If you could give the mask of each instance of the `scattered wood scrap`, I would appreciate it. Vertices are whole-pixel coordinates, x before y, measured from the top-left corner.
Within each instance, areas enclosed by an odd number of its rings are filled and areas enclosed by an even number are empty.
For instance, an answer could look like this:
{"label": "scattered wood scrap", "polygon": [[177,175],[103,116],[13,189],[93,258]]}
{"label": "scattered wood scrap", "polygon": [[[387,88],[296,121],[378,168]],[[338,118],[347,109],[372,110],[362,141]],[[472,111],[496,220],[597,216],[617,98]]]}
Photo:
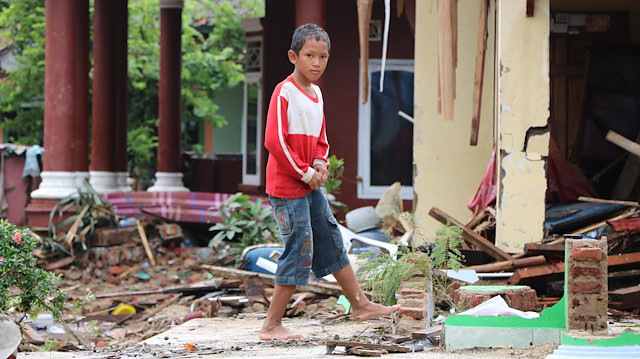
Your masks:
{"label": "scattered wood scrap", "polygon": [[443,224],[449,223],[451,225],[457,226],[463,230],[463,234],[464,239],[472,243],[483,250],[492,257],[498,260],[513,260],[512,256],[508,254],[480,235],[476,233],[455,219],[436,207],[432,207],[428,214]]}
{"label": "scattered wood scrap", "polygon": [[371,349],[378,350],[384,350],[390,352],[406,353],[411,351],[411,349],[405,346],[398,345],[382,344],[365,343],[360,341],[323,339],[318,342],[321,345],[325,345],[329,348],[334,348],[338,346],[343,346],[349,350],[349,348]]}

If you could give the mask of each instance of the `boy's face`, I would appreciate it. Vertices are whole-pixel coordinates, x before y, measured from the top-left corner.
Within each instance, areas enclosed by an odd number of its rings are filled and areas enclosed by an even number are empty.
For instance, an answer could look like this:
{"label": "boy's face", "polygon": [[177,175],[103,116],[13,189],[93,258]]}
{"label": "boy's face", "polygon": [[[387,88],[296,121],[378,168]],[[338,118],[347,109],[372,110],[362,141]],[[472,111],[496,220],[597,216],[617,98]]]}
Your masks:
{"label": "boy's face", "polygon": [[324,41],[319,41],[314,38],[316,37],[309,37],[304,43],[298,54],[291,50],[289,50],[288,55],[290,60],[295,66],[295,72],[297,72],[310,82],[318,80],[325,70],[328,62],[329,56],[328,44]]}

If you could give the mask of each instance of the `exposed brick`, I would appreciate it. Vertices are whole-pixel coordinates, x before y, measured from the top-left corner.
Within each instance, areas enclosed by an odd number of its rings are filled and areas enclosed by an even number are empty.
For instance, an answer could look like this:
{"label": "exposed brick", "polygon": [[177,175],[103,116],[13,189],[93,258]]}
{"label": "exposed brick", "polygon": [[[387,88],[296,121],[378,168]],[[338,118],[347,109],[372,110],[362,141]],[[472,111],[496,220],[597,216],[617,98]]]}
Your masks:
{"label": "exposed brick", "polygon": [[602,260],[602,250],[599,248],[574,248],[572,252],[574,260],[597,261]]}
{"label": "exposed brick", "polygon": [[524,294],[525,300],[525,307],[524,311],[536,311],[538,308],[538,302],[537,295],[536,291],[533,289]]}
{"label": "exposed brick", "polygon": [[424,294],[425,292],[424,290],[407,288],[403,288],[397,293],[400,295],[417,295]]}
{"label": "exposed brick", "polygon": [[575,293],[585,293],[583,294],[599,293],[601,290],[601,285],[600,283],[578,282],[573,282],[572,285],[572,292]]}
{"label": "exposed brick", "polygon": [[601,269],[598,267],[588,267],[574,266],[572,270],[573,277],[584,276],[596,278],[601,278],[602,274],[601,273]]}
{"label": "exposed brick", "polygon": [[508,293],[507,296],[507,300],[509,307],[520,310],[523,310],[525,306],[525,302],[523,294],[519,292],[514,292],[516,293]]}
{"label": "exposed brick", "polygon": [[471,306],[474,307],[484,302],[486,298],[484,296],[480,295],[473,295],[471,299]]}
{"label": "exposed brick", "polygon": [[579,299],[575,298],[573,298],[572,303],[572,308],[576,308],[576,307],[580,306],[581,303],[580,303]]}
{"label": "exposed brick", "polygon": [[421,320],[424,316],[424,309],[422,308],[410,307],[401,307],[398,311],[399,317],[406,316],[411,317],[415,319]]}

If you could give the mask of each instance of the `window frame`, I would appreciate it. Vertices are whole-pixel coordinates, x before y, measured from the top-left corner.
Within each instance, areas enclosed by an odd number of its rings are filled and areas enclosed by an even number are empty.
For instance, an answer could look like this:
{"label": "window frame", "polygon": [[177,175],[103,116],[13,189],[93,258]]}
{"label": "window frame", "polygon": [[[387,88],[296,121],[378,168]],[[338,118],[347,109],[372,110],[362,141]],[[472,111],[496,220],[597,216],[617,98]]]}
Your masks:
{"label": "window frame", "polygon": [[[370,142],[371,130],[371,90],[372,86],[369,86],[368,101],[364,104],[359,100],[358,119],[358,178],[357,195],[359,199],[379,199],[385,192],[389,186],[371,185],[371,168],[370,164],[371,158],[370,154],[371,146]],[[387,59],[385,65],[385,71],[404,71],[413,73],[415,79],[414,60],[410,59]],[[369,59],[367,77],[371,84],[371,73],[382,70],[382,59]],[[413,200],[413,186],[408,186],[404,185],[400,187],[403,200]],[[362,80],[360,77],[359,93],[362,93]]]}

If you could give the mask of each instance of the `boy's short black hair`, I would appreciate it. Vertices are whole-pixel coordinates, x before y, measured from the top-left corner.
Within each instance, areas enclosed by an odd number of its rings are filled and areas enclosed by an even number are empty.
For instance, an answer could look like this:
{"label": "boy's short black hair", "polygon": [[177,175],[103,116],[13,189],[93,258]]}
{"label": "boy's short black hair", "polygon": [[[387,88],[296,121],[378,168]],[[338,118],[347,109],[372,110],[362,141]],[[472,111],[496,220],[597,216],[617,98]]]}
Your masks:
{"label": "boy's short black hair", "polygon": [[292,36],[292,40],[290,49],[298,55],[302,47],[307,39],[313,37],[318,41],[324,41],[327,43],[329,52],[330,52],[331,46],[330,40],[328,35],[326,31],[319,26],[314,24],[306,24],[297,28]]}

